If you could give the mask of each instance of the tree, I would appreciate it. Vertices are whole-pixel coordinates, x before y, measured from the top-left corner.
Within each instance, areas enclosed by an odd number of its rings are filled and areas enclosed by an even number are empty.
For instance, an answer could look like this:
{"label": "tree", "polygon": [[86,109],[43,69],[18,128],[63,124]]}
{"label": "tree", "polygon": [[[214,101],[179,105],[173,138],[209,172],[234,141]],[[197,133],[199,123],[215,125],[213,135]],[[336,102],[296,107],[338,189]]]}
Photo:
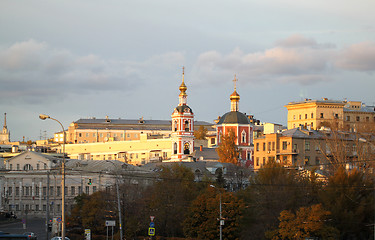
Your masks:
{"label": "tree", "polygon": [[[189,210],[185,221],[184,222],[184,231],[186,236],[199,239],[219,239],[219,223],[218,219],[220,215],[220,195],[217,190],[209,187],[193,201]],[[222,229],[223,239],[239,239],[240,235],[239,226],[244,210],[244,205],[243,201],[239,199],[232,193],[225,192],[223,188],[218,190],[221,191],[222,211],[222,216],[224,219],[225,223]]]}
{"label": "tree", "polygon": [[232,163],[236,165],[238,164],[239,149],[238,148],[235,143],[236,143],[236,138],[235,133],[231,130],[226,134],[221,136],[221,140],[219,145],[216,150],[219,156],[219,161],[222,162]]}
{"label": "tree", "polygon": [[205,140],[207,135],[207,130],[202,124],[197,131],[196,129],[194,132],[194,137],[198,140]]}
{"label": "tree", "polygon": [[150,194],[146,201],[150,215],[155,216],[155,224],[158,230],[157,235],[167,237],[183,237],[182,225],[185,218],[185,215],[191,202],[198,194],[197,184],[194,181],[194,175],[190,169],[179,164],[175,163],[168,167],[164,166],[159,170],[158,179],[149,190]]}
{"label": "tree", "polygon": [[311,237],[323,239],[337,239],[339,235],[339,231],[333,227],[329,226],[326,222],[329,220],[330,212],[323,209],[322,204],[318,204],[308,207],[301,207],[295,214],[291,211],[285,210],[280,213],[279,221],[280,219],[279,228],[275,231],[271,231],[267,233],[268,237],[276,240],[279,239],[305,239]]}
{"label": "tree", "polygon": [[[250,186],[239,193],[247,206],[241,225],[241,239],[263,239],[266,232],[277,228],[279,222],[278,218],[281,211],[286,210],[296,210],[300,207],[317,203],[317,193],[314,189],[319,188],[313,177],[308,178],[300,176],[297,170],[284,168],[282,165],[274,161],[268,161],[258,172],[257,174],[250,179]],[[316,185],[317,187],[311,187]]]}
{"label": "tree", "polygon": [[336,170],[333,176],[330,176],[327,184],[320,193],[320,200],[325,208],[331,212],[332,222],[337,229],[339,229],[342,239],[354,237],[358,239],[367,239],[371,236],[373,226],[369,223],[373,223],[374,215],[374,207],[373,182],[369,176],[359,170],[355,169],[348,171],[341,167]]}

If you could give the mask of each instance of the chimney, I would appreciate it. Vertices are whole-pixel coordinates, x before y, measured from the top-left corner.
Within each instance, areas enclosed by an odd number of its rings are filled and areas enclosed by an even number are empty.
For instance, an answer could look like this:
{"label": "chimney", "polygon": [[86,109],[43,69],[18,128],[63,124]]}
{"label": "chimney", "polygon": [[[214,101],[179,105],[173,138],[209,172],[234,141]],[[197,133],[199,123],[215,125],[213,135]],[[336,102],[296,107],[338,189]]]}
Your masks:
{"label": "chimney", "polygon": [[200,145],[200,151],[203,151],[203,145]]}

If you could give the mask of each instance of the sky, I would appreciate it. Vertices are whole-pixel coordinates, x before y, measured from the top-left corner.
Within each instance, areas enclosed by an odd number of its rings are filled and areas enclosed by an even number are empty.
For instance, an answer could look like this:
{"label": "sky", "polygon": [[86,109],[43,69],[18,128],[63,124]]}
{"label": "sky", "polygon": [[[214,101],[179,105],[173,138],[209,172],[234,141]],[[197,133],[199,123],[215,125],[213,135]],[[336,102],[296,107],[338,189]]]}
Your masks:
{"label": "sky", "polygon": [[1,0],[0,6],[0,122],[2,127],[7,112],[7,126],[11,134],[11,141],[36,140],[53,137],[53,133],[61,130],[59,124],[51,120],[42,121],[38,117],[41,112],[57,119],[67,128],[73,122],[81,118],[95,118],[150,119],[168,120],[178,103],[179,88],[182,78],[182,67],[185,67],[185,82],[187,86],[188,104],[193,110],[196,120],[211,122],[230,110],[229,96],[233,91],[233,77],[237,76],[237,91],[241,97],[239,107],[240,111],[252,115],[261,121],[287,125],[287,111],[285,105],[293,101],[300,101],[306,98],[361,101],[368,105],[375,105],[375,1],[371,0],[300,0],[231,0],[136,0],[67,0],[61,1],[39,0]]}

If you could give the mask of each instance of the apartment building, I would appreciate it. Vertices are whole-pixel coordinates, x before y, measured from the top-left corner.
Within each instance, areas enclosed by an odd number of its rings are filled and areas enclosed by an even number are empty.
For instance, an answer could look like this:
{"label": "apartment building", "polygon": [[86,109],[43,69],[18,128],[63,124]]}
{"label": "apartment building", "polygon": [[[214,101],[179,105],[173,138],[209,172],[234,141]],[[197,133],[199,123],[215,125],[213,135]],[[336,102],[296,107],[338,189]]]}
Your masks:
{"label": "apartment building", "polygon": [[348,100],[341,101],[331,100],[324,98],[321,100],[304,99],[304,101],[296,102],[291,102],[286,105],[288,112],[288,129],[292,129],[301,126],[312,129],[318,129],[327,123],[330,124],[335,123],[340,128],[349,131],[356,131],[367,124],[375,124],[375,106],[367,106],[363,103],[359,101],[346,101]]}
{"label": "apartment building", "polygon": [[[27,215],[45,217],[48,209],[51,218],[61,216],[61,201],[62,197],[61,180],[61,159],[50,155],[36,152],[26,151],[6,160],[5,167],[1,172],[0,179],[0,209],[7,211],[12,212],[21,217]],[[70,211],[73,206],[74,198],[83,193],[90,194],[101,190],[112,191],[117,177],[120,179],[121,183],[127,180],[138,181],[134,184],[150,184],[149,177],[152,172],[144,169],[140,169],[131,165],[117,161],[87,161],[71,159],[66,159],[65,194],[65,202],[67,211]],[[123,179],[118,176],[131,176]]]}

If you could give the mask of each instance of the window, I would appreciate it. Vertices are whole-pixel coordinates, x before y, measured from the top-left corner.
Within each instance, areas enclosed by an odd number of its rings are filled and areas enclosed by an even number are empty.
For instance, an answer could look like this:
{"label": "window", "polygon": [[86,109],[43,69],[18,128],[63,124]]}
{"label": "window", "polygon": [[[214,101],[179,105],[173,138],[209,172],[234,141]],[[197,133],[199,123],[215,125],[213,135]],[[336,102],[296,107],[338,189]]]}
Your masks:
{"label": "window", "polygon": [[30,187],[25,187],[25,196],[29,196],[30,194]]}
{"label": "window", "polygon": [[49,192],[50,196],[54,195],[53,188],[54,187],[50,187],[50,188]]}
{"label": "window", "polygon": [[263,157],[263,165],[265,165],[266,161],[266,159],[267,158]]}
{"label": "window", "polygon": [[177,121],[174,121],[174,131],[177,131]]}
{"label": "window", "polygon": [[256,166],[259,166],[259,157],[257,157],[256,160]]}
{"label": "window", "polygon": [[35,191],[35,195],[38,196],[39,196],[40,187],[38,186],[36,186]]}
{"label": "window", "polygon": [[27,171],[28,170],[33,170],[33,167],[29,164],[25,164],[23,169]]}
{"label": "window", "polygon": [[190,145],[187,141],[184,145],[184,154],[190,154]]}
{"label": "window", "polygon": [[287,141],[283,141],[282,144],[282,148],[283,150],[287,150],[287,144],[288,142]]}
{"label": "window", "polygon": [[320,118],[324,118],[324,114],[322,113],[320,113]]}
{"label": "window", "polygon": [[89,191],[90,187],[89,189],[89,186],[86,186],[85,188],[85,192],[88,196],[90,194]]}
{"label": "window", "polygon": [[93,186],[93,193],[97,191],[97,187],[95,186]]}
{"label": "window", "polygon": [[86,133],[86,137],[89,137],[89,133]]}
{"label": "window", "polygon": [[275,151],[275,142],[272,142],[272,151]]}
{"label": "window", "polygon": [[17,170],[20,170],[20,165],[19,164],[15,165],[17,166]]}
{"label": "window", "polygon": [[41,169],[40,168],[40,164],[38,162],[37,166],[37,170]]}
{"label": "window", "polygon": [[305,144],[305,151],[310,151],[310,142],[306,141]]}
{"label": "window", "polygon": [[75,194],[75,186],[71,186],[71,195],[74,196]]}
{"label": "window", "polygon": [[259,143],[256,143],[256,151],[259,151]]}
{"label": "window", "polygon": [[360,116],[356,116],[356,121],[360,121]]}
{"label": "window", "polygon": [[39,206],[37,203],[35,206],[35,210],[38,211],[40,211]]}
{"label": "window", "polygon": [[301,120],[301,115],[299,115],[299,119]]}
{"label": "window", "polygon": [[369,117],[367,115],[366,120],[366,122],[369,122]]}
{"label": "window", "polygon": [[266,145],[268,145],[267,150],[270,151],[271,151],[271,142],[267,142],[269,143]]}
{"label": "window", "polygon": [[12,187],[8,187],[8,196],[12,196],[12,190],[13,188]]}
{"label": "window", "polygon": [[314,114],[312,112],[311,114],[311,118],[313,118]]}
{"label": "window", "polygon": [[78,186],[78,194],[81,195],[82,194],[82,190],[81,186]]}
{"label": "window", "polygon": [[19,196],[20,192],[20,188],[18,187],[16,187],[15,190],[15,195],[18,196]]}
{"label": "window", "polygon": [[186,119],[185,124],[185,132],[188,132],[189,130],[189,123]]}
{"label": "window", "polygon": [[12,170],[12,164],[10,164],[10,170]]}
{"label": "window", "polygon": [[79,133],[79,137],[82,137],[82,133]]}
{"label": "window", "polygon": [[305,114],[305,119],[307,119],[307,116],[309,115]]}
{"label": "window", "polygon": [[294,114],[293,117],[294,121],[296,118],[296,116]]}
{"label": "window", "polygon": [[241,141],[242,143],[246,143],[246,133],[244,130],[241,135]]}
{"label": "window", "polygon": [[263,142],[263,151],[266,151],[266,144],[267,143]]}
{"label": "window", "polygon": [[46,204],[43,204],[43,211],[46,211],[47,209]]}
{"label": "window", "polygon": [[47,187],[43,187],[43,196],[46,196],[47,194]]}
{"label": "window", "polygon": [[346,121],[350,121],[350,116],[346,116]]}
{"label": "window", "polygon": [[334,118],[337,119],[339,118],[338,114],[334,114]]}

